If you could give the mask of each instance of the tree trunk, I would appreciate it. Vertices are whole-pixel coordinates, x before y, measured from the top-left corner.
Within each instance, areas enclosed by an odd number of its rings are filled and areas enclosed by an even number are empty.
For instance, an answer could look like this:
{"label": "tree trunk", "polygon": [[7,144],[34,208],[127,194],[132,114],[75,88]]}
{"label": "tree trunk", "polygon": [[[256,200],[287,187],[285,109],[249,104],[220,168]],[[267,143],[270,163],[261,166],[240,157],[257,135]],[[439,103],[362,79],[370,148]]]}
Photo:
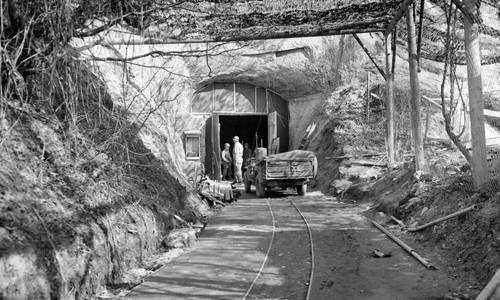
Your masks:
{"label": "tree trunk", "polygon": [[411,92],[411,120],[412,132],[413,146],[415,154],[415,165],[416,171],[423,171],[425,167],[425,162],[423,145],[422,128],[420,113],[421,103],[421,97],[419,84],[417,55],[416,42],[416,34],[414,18],[412,9],[410,7],[407,11],[408,48],[409,58],[409,68]]}
{"label": "tree trunk", "polygon": [[472,171],[474,186],[477,190],[483,186],[487,179],[486,150],[485,133],[483,109],[482,89],[481,66],[481,57],[479,39],[479,25],[471,22],[468,18],[464,18],[465,40],[465,47],[467,62],[468,85],[472,144]]}
{"label": "tree trunk", "polygon": [[341,35],[338,46],[337,59],[335,66],[335,72],[336,77],[335,80],[335,84],[336,86],[340,86],[342,81],[342,78],[340,70],[341,70],[344,52],[345,42],[345,35]]}
{"label": "tree trunk", "polygon": [[386,136],[386,144],[388,160],[388,167],[390,168],[395,165],[394,136],[395,138],[394,129],[394,106],[393,91],[394,77],[393,70],[392,66],[393,62],[392,56],[394,55],[391,45],[392,39],[392,34],[385,35],[386,71]]}

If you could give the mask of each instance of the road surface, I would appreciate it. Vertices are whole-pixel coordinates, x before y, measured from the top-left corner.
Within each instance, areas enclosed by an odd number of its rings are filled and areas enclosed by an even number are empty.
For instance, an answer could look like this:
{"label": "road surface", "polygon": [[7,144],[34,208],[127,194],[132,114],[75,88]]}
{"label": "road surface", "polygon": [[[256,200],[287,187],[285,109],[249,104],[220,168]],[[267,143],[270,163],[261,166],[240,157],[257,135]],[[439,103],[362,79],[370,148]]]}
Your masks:
{"label": "road surface", "polygon": [[[403,300],[414,299],[441,299],[454,284],[440,271],[427,270],[415,260],[376,229],[361,214],[366,205],[340,203],[319,193],[311,193],[304,197],[288,194],[276,195],[267,199],[256,199],[249,195],[226,207],[212,219],[194,247],[162,268],[131,292],[126,299],[306,299],[311,271],[311,244],[306,224],[292,202],[299,208],[311,228],[314,256],[314,270],[310,292],[310,299],[343,299],[350,300],[365,299],[384,300],[399,299]],[[386,258],[374,258],[371,254],[375,248],[393,255]]]}

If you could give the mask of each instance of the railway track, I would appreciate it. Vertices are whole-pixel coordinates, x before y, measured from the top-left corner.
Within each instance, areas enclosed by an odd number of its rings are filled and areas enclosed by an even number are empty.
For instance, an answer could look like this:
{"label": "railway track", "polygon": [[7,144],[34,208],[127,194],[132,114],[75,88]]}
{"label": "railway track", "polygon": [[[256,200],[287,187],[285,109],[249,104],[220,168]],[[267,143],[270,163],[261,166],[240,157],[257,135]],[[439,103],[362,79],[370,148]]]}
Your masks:
{"label": "railway track", "polygon": [[[245,300],[251,297],[252,293],[255,289],[255,287],[262,275],[267,263],[269,260],[272,250],[276,247],[275,243],[277,234],[279,234],[277,229],[280,225],[278,221],[272,206],[268,197],[266,201],[271,216],[272,222],[272,232],[270,240],[267,249],[266,254],[263,260],[260,268],[250,285],[243,296],[241,300]],[[285,209],[293,208],[298,214],[297,218],[301,219],[307,232],[309,247],[309,257],[310,261],[309,274],[307,285],[307,291],[304,299],[309,300],[311,296],[312,288],[314,277],[315,262],[314,255],[314,244],[312,232],[311,228],[307,220],[297,205],[291,200],[288,202],[289,206],[284,208]],[[281,208],[283,211],[283,207]],[[288,224],[284,224],[285,226]]]}

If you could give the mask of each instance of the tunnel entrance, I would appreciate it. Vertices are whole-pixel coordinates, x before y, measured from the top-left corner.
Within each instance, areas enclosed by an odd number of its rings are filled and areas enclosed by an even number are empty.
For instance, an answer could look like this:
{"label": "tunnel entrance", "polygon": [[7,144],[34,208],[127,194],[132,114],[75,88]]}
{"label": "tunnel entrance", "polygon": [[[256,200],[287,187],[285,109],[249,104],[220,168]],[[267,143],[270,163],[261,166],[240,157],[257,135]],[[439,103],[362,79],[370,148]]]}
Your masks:
{"label": "tunnel entrance", "polygon": [[267,114],[260,113],[248,114],[214,113],[207,121],[205,128],[205,157],[204,161],[206,172],[215,178],[219,178],[221,158],[221,153],[225,143],[229,143],[231,154],[233,150],[233,144],[232,140],[234,136],[238,136],[242,144],[247,143],[252,151],[257,147],[263,147],[268,149],[269,154],[272,148],[275,153],[279,152],[280,142],[279,132],[277,124],[277,119],[278,115],[275,111]]}
{"label": "tunnel entrance", "polygon": [[235,136],[239,136],[241,144],[248,143],[250,148],[253,150],[258,146],[268,148],[268,132],[267,115],[219,115],[220,133],[220,147],[222,150],[225,143],[229,143],[231,146],[231,154],[232,152],[233,145],[232,138]]}

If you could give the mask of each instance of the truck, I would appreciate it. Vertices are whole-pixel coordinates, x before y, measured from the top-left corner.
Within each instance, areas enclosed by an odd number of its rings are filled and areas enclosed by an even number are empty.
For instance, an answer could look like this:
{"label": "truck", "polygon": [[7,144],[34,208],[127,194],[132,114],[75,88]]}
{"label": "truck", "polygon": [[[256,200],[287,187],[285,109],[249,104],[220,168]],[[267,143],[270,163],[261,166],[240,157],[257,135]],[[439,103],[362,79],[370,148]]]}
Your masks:
{"label": "truck", "polygon": [[307,185],[309,181],[316,178],[318,168],[317,159],[313,151],[294,150],[291,151],[269,155],[253,158],[244,168],[243,176],[245,188],[245,192],[249,193],[251,190],[251,185],[254,183],[257,197],[264,197],[267,189],[278,187],[285,189],[291,187],[295,189],[299,195],[305,195],[307,191]]}

